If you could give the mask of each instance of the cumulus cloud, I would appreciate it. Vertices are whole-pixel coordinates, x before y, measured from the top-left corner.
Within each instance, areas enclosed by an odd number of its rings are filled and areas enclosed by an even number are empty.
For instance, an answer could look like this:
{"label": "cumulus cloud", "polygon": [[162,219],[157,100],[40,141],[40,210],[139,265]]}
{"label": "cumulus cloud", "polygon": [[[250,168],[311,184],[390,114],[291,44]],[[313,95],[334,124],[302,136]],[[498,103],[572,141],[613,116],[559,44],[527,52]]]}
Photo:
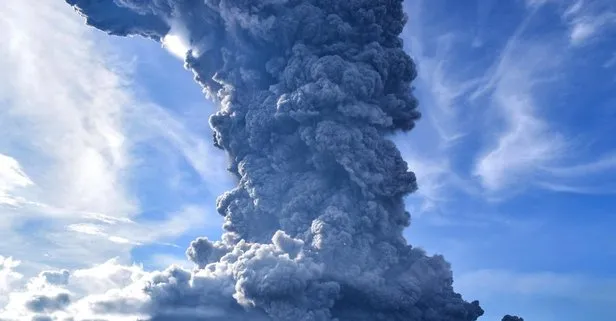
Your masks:
{"label": "cumulus cloud", "polygon": [[6,304],[5,299],[8,295],[11,292],[17,287],[16,285],[24,276],[16,271],[15,272],[15,268],[19,266],[20,262],[9,257],[0,256],[0,306]]}
{"label": "cumulus cloud", "polygon": [[[114,259],[91,268],[81,269],[70,272],[66,270],[56,271],[45,271],[28,281],[24,287],[14,287],[7,294],[8,301],[0,311],[0,320],[15,320],[36,319],[61,320],[72,315],[77,315],[76,320],[92,319],[96,317],[96,306],[91,306],[89,300],[97,296],[113,297],[115,291],[135,285],[148,275],[140,266],[126,266],[119,264],[118,260]],[[113,313],[104,317],[113,317]]]}

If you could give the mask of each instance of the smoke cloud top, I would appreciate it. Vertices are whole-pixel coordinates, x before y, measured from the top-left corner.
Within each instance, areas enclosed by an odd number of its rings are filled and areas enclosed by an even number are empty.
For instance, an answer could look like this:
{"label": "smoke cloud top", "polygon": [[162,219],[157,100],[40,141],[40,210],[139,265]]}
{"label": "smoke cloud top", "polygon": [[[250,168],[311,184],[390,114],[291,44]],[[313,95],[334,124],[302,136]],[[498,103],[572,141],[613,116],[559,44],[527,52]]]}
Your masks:
{"label": "smoke cloud top", "polygon": [[[207,96],[220,104],[220,110],[209,118],[215,145],[227,153],[230,161],[228,171],[237,178],[237,187],[218,197],[217,210],[225,219],[223,239],[214,242],[202,237],[192,242],[186,254],[199,267],[192,272],[176,267],[137,278],[130,285],[72,303],[70,295],[58,292],[26,300],[26,308],[37,313],[38,320],[130,319],[165,320],[382,321],[388,320],[471,321],[484,314],[477,301],[467,303],[452,288],[453,279],[449,264],[440,256],[430,256],[406,243],[401,233],[410,224],[410,215],[404,208],[403,197],[417,189],[415,178],[388,135],[412,129],[420,116],[410,86],[417,73],[413,61],[403,50],[400,35],[406,21],[401,0],[202,0],[65,0],[85,17],[88,24],[110,34],[122,36],[138,35],[161,42],[171,34],[189,48],[185,56],[185,67],[192,71]],[[64,282],[63,273],[50,278]]]}

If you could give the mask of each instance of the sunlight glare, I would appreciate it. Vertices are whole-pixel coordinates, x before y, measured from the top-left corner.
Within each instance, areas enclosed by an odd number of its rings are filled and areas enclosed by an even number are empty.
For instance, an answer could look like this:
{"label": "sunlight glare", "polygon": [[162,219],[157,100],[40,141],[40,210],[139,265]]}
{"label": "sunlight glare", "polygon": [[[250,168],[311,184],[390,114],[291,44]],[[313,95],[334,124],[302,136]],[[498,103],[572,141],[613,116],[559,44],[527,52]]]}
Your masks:
{"label": "sunlight glare", "polygon": [[189,47],[182,38],[177,35],[173,34],[167,34],[163,39],[162,44],[163,42],[163,47],[167,49],[171,53],[179,58],[184,59],[186,55],[190,48]]}

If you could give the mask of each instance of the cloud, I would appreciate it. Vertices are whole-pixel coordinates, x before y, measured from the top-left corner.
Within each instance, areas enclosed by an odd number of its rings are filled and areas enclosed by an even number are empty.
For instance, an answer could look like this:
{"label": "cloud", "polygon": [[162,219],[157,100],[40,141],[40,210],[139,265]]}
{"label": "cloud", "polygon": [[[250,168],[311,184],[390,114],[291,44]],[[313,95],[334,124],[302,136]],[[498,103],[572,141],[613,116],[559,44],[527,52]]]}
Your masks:
{"label": "cloud", "polygon": [[564,183],[542,182],[538,182],[536,185],[547,190],[555,192],[569,193],[574,194],[597,195],[607,195],[616,194],[616,187],[597,186],[593,186],[573,185]]}
{"label": "cloud", "polygon": [[547,167],[542,169],[546,174],[546,178],[540,181],[536,182],[537,185],[548,190],[568,193],[596,195],[607,195],[616,193],[616,184],[613,183],[613,175],[616,174],[616,156],[613,152],[588,160],[581,160],[577,163]]}
{"label": "cloud", "polygon": [[[589,188],[588,185],[594,184],[597,177],[613,172],[614,162],[612,154],[593,160],[587,160],[575,138],[561,132],[562,126],[550,102],[556,100],[561,89],[560,84],[571,79],[575,75],[565,72],[565,67],[570,66],[569,61],[577,58],[575,52],[569,52],[566,44],[553,35],[540,35],[529,29],[529,24],[537,18],[538,6],[532,6],[531,10],[515,32],[509,39],[496,63],[486,75],[486,81],[473,95],[474,100],[484,95],[490,107],[496,107],[500,112],[496,119],[501,119],[488,135],[497,133],[498,137],[490,148],[485,149],[476,162],[474,174],[479,177],[484,188],[490,193],[523,189],[532,186],[556,192],[579,193],[584,194],[611,193],[615,188],[602,184],[603,187]],[[581,0],[568,7],[563,16],[567,20],[582,23],[580,19],[600,7],[605,9],[605,16],[611,16],[613,7],[604,2],[598,1],[592,6]],[[589,19],[603,27],[604,18],[596,16]],[[579,41],[590,35],[580,29]],[[499,125],[506,129],[498,132]],[[579,28],[586,28],[580,24]]]}
{"label": "cloud", "polygon": [[[193,206],[186,206],[180,211],[168,214],[165,218],[159,220],[149,219],[145,219],[134,221],[111,222],[99,221],[94,221],[71,224],[67,226],[67,230],[78,233],[102,237],[108,241],[123,244],[139,245],[172,239],[189,231],[209,227],[220,226],[221,218],[203,207],[191,205]],[[164,229],[159,228],[164,225]]]}
{"label": "cloud", "polygon": [[23,201],[11,194],[14,189],[21,188],[33,185],[32,181],[23,171],[18,161],[11,157],[6,155],[0,154],[0,205],[7,205],[16,206]]}
{"label": "cloud", "polygon": [[[23,274],[30,275],[41,267],[60,266],[75,268],[117,256],[124,261],[129,261],[131,249],[140,244],[168,242],[188,231],[209,226],[208,220],[221,220],[202,208],[200,204],[171,194],[162,218],[152,219],[142,207],[135,186],[142,176],[139,160],[150,155],[139,154],[141,147],[171,146],[175,151],[169,154],[186,160],[203,180],[214,182],[208,188],[217,192],[227,187],[229,179],[223,177],[224,171],[214,170],[212,164],[224,163],[224,155],[213,155],[211,144],[186,127],[183,119],[149,101],[148,97],[138,97],[140,89],[131,83],[132,67],[118,58],[119,48],[114,47],[99,33],[83,24],[83,20],[66,4],[51,0],[41,0],[35,8],[23,1],[8,0],[0,12],[0,28],[4,29],[7,40],[0,50],[0,67],[8,76],[0,79],[0,132],[4,138],[0,142],[0,226],[3,241],[0,245],[0,254],[12,256],[21,255]],[[168,175],[161,176],[159,171],[153,174],[161,185],[186,171],[184,167],[170,169]],[[148,163],[152,167],[171,168],[169,156],[165,155],[159,163]],[[169,150],[158,150],[162,154]]]}
{"label": "cloud", "polygon": [[604,62],[603,67],[606,68],[610,68],[616,65],[616,53],[613,53],[611,57],[606,61]]}
{"label": "cloud", "polygon": [[0,143],[3,198],[9,193],[14,206],[0,206],[3,221],[0,227],[3,238],[0,250],[4,255],[21,255],[24,269],[29,272],[41,264],[52,262],[57,255],[67,260],[55,263],[81,264],[91,261],[100,261],[114,249],[104,244],[94,248],[88,248],[88,239],[72,239],[84,243],[68,245],[64,226],[83,216],[99,213],[121,220],[137,215],[139,206],[127,187],[129,176],[127,172],[131,164],[130,144],[124,134],[127,125],[125,110],[134,103],[126,84],[126,75],[117,71],[118,64],[105,49],[105,45],[96,39],[96,35],[82,25],[82,21],[62,3],[46,0],[37,2],[36,10],[24,1],[8,0],[0,12],[0,26],[8,39],[0,49],[0,67],[8,77],[0,78],[0,101],[3,111],[0,116],[3,138]]}
{"label": "cloud", "polygon": [[[123,187],[124,171],[129,164],[126,139],[122,133],[125,126],[122,109],[132,102],[124,87],[122,76],[106,65],[104,53],[94,50],[92,37],[69,10],[51,1],[41,1],[38,10],[32,10],[25,2],[10,0],[3,6],[1,26],[7,33],[8,42],[2,49],[2,69],[13,77],[5,77],[0,84],[0,94],[5,110],[0,121],[10,134],[4,138],[1,148],[14,151],[11,156],[23,159],[27,157],[30,161],[22,165],[29,171],[39,190],[34,196],[38,201],[74,211],[88,211],[106,213],[115,216],[125,216],[137,213],[134,201]],[[82,70],[89,70],[88,76]]]}
{"label": "cloud", "polygon": [[492,270],[486,269],[459,275],[456,281],[456,288],[468,295],[472,295],[480,297],[487,297],[499,295],[508,295],[542,297],[569,299],[577,301],[608,302],[616,302],[616,279],[592,277],[580,274],[572,274],[549,272],[532,272],[524,273],[508,270]]}
{"label": "cloud", "polygon": [[408,197],[408,205],[417,218],[426,213],[436,213],[446,209],[448,202],[455,200],[455,193],[461,191],[466,194],[476,192],[476,188],[461,175],[456,166],[459,155],[457,148],[464,145],[470,134],[467,113],[467,97],[479,84],[480,79],[460,66],[457,54],[465,50],[467,37],[456,30],[442,30],[438,24],[427,21],[426,14],[436,9],[432,3],[421,1],[407,1],[404,6],[409,15],[409,22],[404,30],[405,48],[413,57],[418,67],[418,76],[414,84],[415,94],[419,98],[422,117],[413,133],[396,135],[394,140],[408,165],[417,174],[418,191]]}
{"label": "cloud", "polygon": [[[201,181],[206,183],[206,187],[212,195],[217,195],[233,186],[233,180],[227,171],[221,170],[227,166],[227,159],[224,154],[214,147],[210,140],[204,138],[204,134],[188,127],[186,119],[156,104],[145,104],[133,113],[139,120],[139,140],[152,146],[162,148],[167,157],[174,157],[179,154],[182,158],[199,177]],[[208,134],[207,138],[212,137],[209,130]],[[169,147],[171,151],[164,149]],[[147,115],[147,117],[140,116]]]}
{"label": "cloud", "polygon": [[596,38],[603,37],[610,33],[610,27],[616,25],[616,7],[611,1],[605,0],[592,1],[578,0],[573,3],[563,12],[562,17],[569,25],[570,33],[569,35],[570,43],[575,46],[579,46],[587,43]]}
{"label": "cloud", "polygon": [[[141,281],[147,278],[149,274],[140,266],[134,265],[121,265],[117,259],[113,259],[90,268],[79,269],[72,272],[66,271],[45,271],[30,279],[24,286],[12,287],[6,296],[8,303],[0,309],[0,319],[7,320],[22,320],[44,315],[53,319],[63,319],[72,315],[78,315],[78,320],[91,319],[101,316],[96,310],[96,306],[92,306],[90,302],[98,297],[104,297],[113,298],[118,289],[129,289],[135,285],[145,285]],[[113,314],[103,315],[103,317],[110,317],[114,320],[134,320],[136,316],[125,316],[116,318]]]}
{"label": "cloud", "polygon": [[556,167],[545,169],[552,174],[559,177],[576,177],[594,175],[603,173],[607,171],[616,171],[616,153],[612,153],[584,163],[572,165],[570,166]]}
{"label": "cloud", "polygon": [[537,115],[539,108],[544,108],[539,100],[549,93],[544,82],[550,79],[546,76],[557,71],[561,64],[557,50],[559,44],[552,41],[526,41],[522,37],[529,23],[535,16],[536,9],[528,15],[509,39],[494,64],[485,76],[485,82],[472,94],[472,99],[477,100],[484,98],[483,102],[499,111],[493,116],[490,135],[496,135],[496,140],[477,159],[474,172],[480,179],[483,186],[489,191],[497,191],[523,181],[531,177],[543,166],[548,166],[560,158],[567,150],[566,141],[562,134],[551,128],[551,124]]}
{"label": "cloud", "polygon": [[[551,42],[525,40],[523,35],[535,13],[544,1],[529,3],[530,15],[522,20],[519,26],[505,43],[500,54],[496,57],[482,56],[485,60],[468,63],[468,57],[478,57],[477,50],[470,39],[475,39],[476,35],[432,24],[426,24],[424,11],[438,9],[422,1],[413,1],[407,10],[411,13],[409,29],[409,48],[417,60],[420,71],[417,86],[417,93],[422,103],[424,118],[414,133],[406,139],[406,147],[401,147],[408,162],[425,171],[418,171],[419,194],[426,198],[426,206],[448,200],[454,191],[462,191],[465,195],[481,196],[483,190],[489,194],[500,193],[526,177],[533,177],[541,168],[556,161],[567,149],[564,136],[557,132],[538,114],[546,92],[539,93],[551,73],[559,68],[561,62],[553,55],[558,45]],[[470,173],[456,166],[471,153],[477,154],[474,167]],[[479,187],[473,180],[479,177]],[[471,143],[474,149],[465,148]],[[421,149],[421,155],[413,152]],[[473,114],[472,120],[466,115]]]}
{"label": "cloud", "polygon": [[15,271],[15,268],[19,266],[20,261],[14,260],[10,257],[5,257],[0,255],[0,306],[3,306],[7,303],[4,298],[15,289],[17,283],[23,278],[23,275]]}
{"label": "cloud", "polygon": [[[580,151],[579,141],[585,137],[574,137],[567,132],[556,106],[565,88],[561,85],[570,81],[574,74],[570,72],[572,59],[578,61],[577,52],[570,50],[568,38],[568,21],[588,11],[589,4],[581,2],[563,7],[558,0],[527,1],[516,29],[487,31],[495,26],[488,23],[494,2],[479,1],[475,21],[459,20],[449,15],[446,6],[424,1],[409,1],[406,6],[410,16],[405,35],[405,43],[417,62],[419,71],[415,92],[419,99],[423,117],[413,133],[396,137],[396,142],[411,168],[417,169],[419,191],[410,198],[414,212],[445,212],[462,197],[468,200],[493,201],[508,199],[531,188],[537,188],[555,192],[578,193],[595,193],[604,186],[603,192],[615,189],[604,182],[599,188],[590,188],[600,176],[612,172],[608,151],[604,159],[590,159]],[[563,16],[563,26],[555,26],[556,32],[546,32],[533,28],[543,15],[554,10]],[[485,48],[501,48],[497,51],[491,49],[487,54]]]}

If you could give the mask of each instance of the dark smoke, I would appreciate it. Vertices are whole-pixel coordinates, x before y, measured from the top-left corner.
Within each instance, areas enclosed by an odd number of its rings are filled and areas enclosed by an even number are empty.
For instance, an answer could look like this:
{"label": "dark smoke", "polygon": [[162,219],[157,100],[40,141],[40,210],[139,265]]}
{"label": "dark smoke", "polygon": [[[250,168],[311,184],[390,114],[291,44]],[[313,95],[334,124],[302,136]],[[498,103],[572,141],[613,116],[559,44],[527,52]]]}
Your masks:
{"label": "dark smoke", "polygon": [[407,244],[401,233],[411,222],[402,198],[417,189],[416,180],[388,135],[412,129],[420,116],[410,86],[417,73],[414,63],[403,50],[400,34],[407,20],[400,0],[65,0],[86,17],[88,24],[115,36],[139,35],[160,41],[177,27],[193,49],[186,55],[186,64],[208,96],[220,103],[221,109],[210,118],[215,144],[229,154],[229,171],[238,178],[238,186],[218,198],[217,210],[225,219],[223,240],[214,243],[204,238],[194,241],[186,253],[200,268],[192,273],[173,267],[156,275],[144,290],[151,299],[147,307],[138,307],[120,298],[96,303],[93,309],[118,314],[138,311],[149,314],[152,320],[202,320],[377,321],[381,320],[472,321],[484,314],[477,301],[468,304],[453,290],[451,266],[440,256],[430,256]]}

